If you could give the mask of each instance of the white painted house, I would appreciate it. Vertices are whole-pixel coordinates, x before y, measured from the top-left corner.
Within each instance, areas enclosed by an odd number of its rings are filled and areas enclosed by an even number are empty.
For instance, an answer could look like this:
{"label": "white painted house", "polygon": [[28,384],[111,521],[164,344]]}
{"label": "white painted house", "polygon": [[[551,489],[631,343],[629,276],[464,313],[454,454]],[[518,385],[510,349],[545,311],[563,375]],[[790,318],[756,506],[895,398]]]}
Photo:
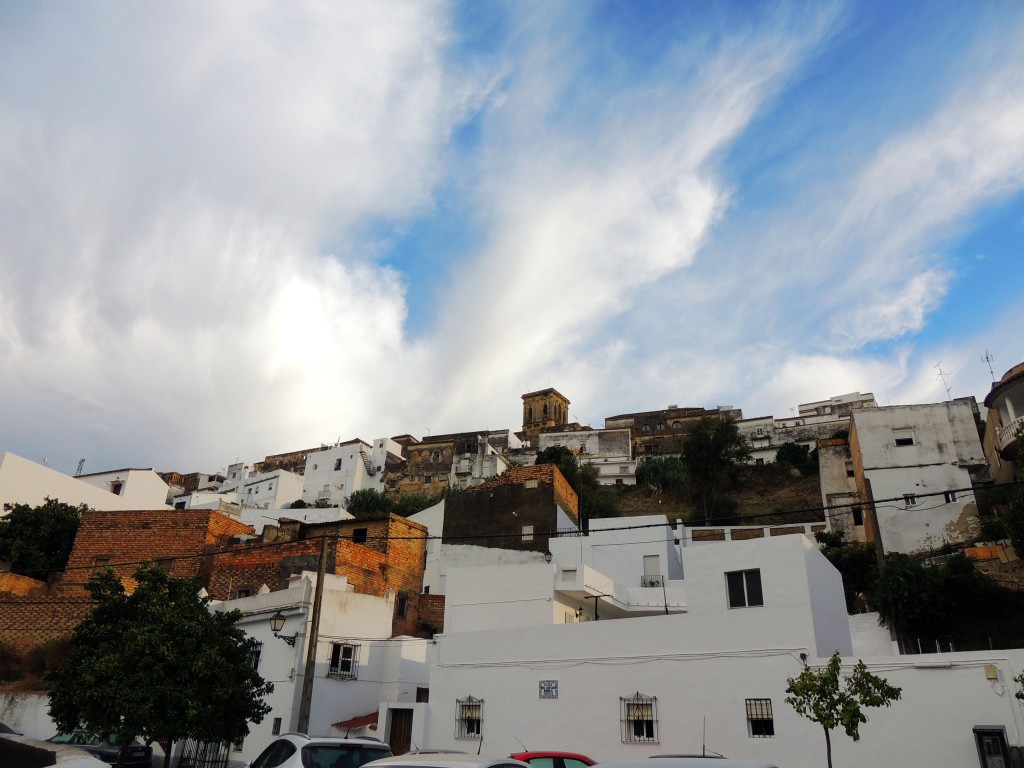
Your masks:
{"label": "white painted house", "polygon": [[[404,712],[410,726],[416,713],[423,719],[424,704],[417,703],[427,689],[429,640],[407,637],[391,638],[393,599],[356,593],[343,576],[326,575],[322,600],[308,731],[312,736],[383,735],[376,718],[384,701],[388,712]],[[311,617],[316,575],[305,571],[301,577],[293,577],[287,589],[211,604],[214,610],[241,610],[244,616],[238,625],[261,644],[257,671],[276,686],[266,701],[272,710],[261,723],[253,726],[245,741],[232,747],[230,758],[235,764],[252,761],[278,734],[296,730],[302,695],[307,644],[311,635]],[[283,627],[276,637],[271,628],[270,618],[280,612],[286,619]],[[422,733],[410,729],[408,733],[422,742]],[[394,714],[390,724],[404,715]]]}
{"label": "white painted house", "polygon": [[[702,750],[794,768],[819,768],[824,762],[824,738],[820,727],[797,716],[785,702],[787,679],[798,675],[804,665],[821,666],[835,650],[851,665],[854,651],[879,653],[864,659],[871,670],[903,688],[903,698],[887,710],[868,710],[860,741],[854,744],[841,731],[832,733],[835,765],[925,765],[936,768],[1009,766],[1009,746],[1024,744],[1024,718],[1012,678],[1024,668],[1024,650],[896,657],[884,631],[870,625],[870,617],[847,617],[840,575],[805,536],[783,536],[746,541],[708,544],[683,550],[684,601],[672,615],[603,612],[597,621],[574,622],[559,618],[560,576],[572,562],[521,566],[522,578],[514,578],[508,565],[489,574],[449,571],[447,601],[455,613],[437,642],[431,666],[425,747],[505,755],[523,748],[577,751],[602,761],[666,754],[700,754]],[[594,568],[580,581],[593,595],[618,593]],[[978,755],[986,751],[1007,756],[1003,764]]]}
{"label": "white painted house", "polygon": [[632,454],[631,430],[629,428],[595,429],[586,428],[574,430],[542,432],[537,438],[539,450],[560,446],[568,448],[576,454],[580,463],[593,465],[598,471],[597,480],[602,485],[635,485],[637,461]]}
{"label": "white painted house", "polygon": [[389,454],[395,457],[402,457],[401,445],[389,438],[379,438],[371,445],[359,439],[336,444],[308,454],[303,475],[302,499],[308,504],[319,502],[343,508],[354,491],[374,489],[382,492],[384,488],[384,473]]}
{"label": "white painted house", "polygon": [[162,509],[167,507],[169,486],[151,469],[123,469],[77,476],[70,476],[7,451],[0,456],[0,504],[25,504],[36,506],[44,503],[47,497],[74,505],[85,504],[92,509],[108,510]]}

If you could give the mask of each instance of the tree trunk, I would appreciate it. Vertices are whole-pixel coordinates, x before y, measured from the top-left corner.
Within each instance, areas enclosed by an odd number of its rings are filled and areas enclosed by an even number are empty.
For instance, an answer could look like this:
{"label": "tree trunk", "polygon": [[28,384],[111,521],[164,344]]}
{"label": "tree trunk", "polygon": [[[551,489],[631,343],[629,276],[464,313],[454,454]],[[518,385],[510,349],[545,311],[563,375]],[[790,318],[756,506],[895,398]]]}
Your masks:
{"label": "tree trunk", "polygon": [[832,768],[831,746],[830,737],[830,733],[828,729],[825,729],[826,746],[827,758],[827,762],[828,768]]}
{"label": "tree trunk", "polygon": [[174,740],[169,738],[167,740],[167,746],[165,750],[165,755],[163,764],[164,768],[170,768],[171,760],[171,756],[173,749]]}

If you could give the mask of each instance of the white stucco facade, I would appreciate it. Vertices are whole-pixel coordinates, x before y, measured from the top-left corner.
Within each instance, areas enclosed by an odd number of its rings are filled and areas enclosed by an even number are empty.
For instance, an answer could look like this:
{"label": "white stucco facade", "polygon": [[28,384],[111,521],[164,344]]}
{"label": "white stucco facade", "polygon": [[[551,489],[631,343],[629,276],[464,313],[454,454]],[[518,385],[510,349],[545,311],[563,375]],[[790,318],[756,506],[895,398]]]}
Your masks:
{"label": "white stucco facade", "polygon": [[0,455],[0,504],[25,504],[36,506],[44,503],[47,497],[74,505],[85,504],[92,509],[108,510],[162,509],[168,507],[168,486],[152,469],[126,469],[73,477],[8,452]]}
{"label": "white stucco facade", "polygon": [[[416,703],[418,688],[426,688],[428,676],[427,655],[430,640],[391,637],[392,603],[389,599],[355,593],[344,576],[325,576],[308,732],[312,735],[344,735],[333,724],[380,711],[382,702],[409,707]],[[295,576],[287,589],[214,604],[216,610],[240,609],[244,615],[239,624],[249,635],[262,643],[258,670],[265,679],[274,682],[275,689],[266,700],[272,710],[261,723],[253,726],[241,749],[232,751],[231,760],[238,763],[252,760],[274,739],[275,720],[280,733],[295,731],[300,708],[306,650],[310,632],[311,605],[315,588],[315,573],[304,572],[301,578]],[[269,618],[279,611],[287,618],[280,634],[283,638],[298,634],[294,647],[272,633]],[[357,735],[378,735],[377,731],[365,726]],[[345,662],[332,668],[332,653]],[[334,646],[350,649],[335,653]]]}
{"label": "white stucco facade", "polygon": [[311,453],[306,458],[301,498],[309,505],[319,501],[343,508],[354,491],[374,489],[382,492],[384,488],[383,480],[388,454],[401,455],[401,447],[390,438],[379,438],[371,445],[358,439],[336,444]]}
{"label": "white stucco facade", "polygon": [[542,432],[538,437],[538,449],[543,450],[559,446],[568,448],[576,454],[581,464],[592,464],[597,470],[597,480],[602,485],[635,485],[637,461],[632,454],[631,429],[627,428],[608,428]]}

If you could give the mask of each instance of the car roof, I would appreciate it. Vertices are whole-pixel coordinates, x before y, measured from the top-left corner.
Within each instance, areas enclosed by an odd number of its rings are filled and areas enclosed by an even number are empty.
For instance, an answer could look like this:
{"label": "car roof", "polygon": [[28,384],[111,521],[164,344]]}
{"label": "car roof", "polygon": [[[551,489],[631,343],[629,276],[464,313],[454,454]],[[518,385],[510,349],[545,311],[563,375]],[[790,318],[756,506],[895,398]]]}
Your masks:
{"label": "car roof", "polygon": [[384,768],[388,766],[416,768],[489,768],[493,766],[516,766],[520,768],[531,768],[529,764],[509,757],[482,755],[474,755],[456,752],[429,753],[409,754],[377,760],[366,764],[362,767],[373,766],[377,768]]}
{"label": "car roof", "polygon": [[599,764],[601,768],[652,768],[652,759],[659,768],[777,768],[774,764],[762,761],[753,761],[715,756],[687,755],[664,755],[651,757],[643,759],[618,761]]}
{"label": "car roof", "polygon": [[307,742],[313,744],[343,744],[367,746],[382,748],[387,748],[387,745],[378,739],[371,737],[359,737],[349,738],[326,736],[310,736],[306,734],[297,732],[289,732],[277,737],[280,739],[288,739],[297,742]]}
{"label": "car roof", "polygon": [[534,751],[525,751],[513,754],[512,757],[516,759],[525,761],[533,758],[542,757],[552,757],[571,758],[594,764],[595,761],[587,756],[580,753],[562,751],[540,750]]}

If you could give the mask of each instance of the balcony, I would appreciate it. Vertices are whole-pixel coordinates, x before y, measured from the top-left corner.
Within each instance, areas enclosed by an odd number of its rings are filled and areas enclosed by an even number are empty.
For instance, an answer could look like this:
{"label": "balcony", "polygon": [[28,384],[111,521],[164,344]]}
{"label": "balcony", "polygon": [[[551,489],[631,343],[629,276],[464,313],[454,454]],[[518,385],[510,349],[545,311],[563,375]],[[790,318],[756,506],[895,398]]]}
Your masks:
{"label": "balcony", "polygon": [[645,575],[641,577],[641,587],[664,587],[664,575]]}
{"label": "balcony", "polygon": [[[1018,417],[1018,418],[1001,427],[998,432],[997,439],[998,443],[997,447],[1001,454],[1004,454],[1015,446],[1019,435],[1024,434],[1024,417]],[[1004,460],[1010,456],[1003,455]]]}

